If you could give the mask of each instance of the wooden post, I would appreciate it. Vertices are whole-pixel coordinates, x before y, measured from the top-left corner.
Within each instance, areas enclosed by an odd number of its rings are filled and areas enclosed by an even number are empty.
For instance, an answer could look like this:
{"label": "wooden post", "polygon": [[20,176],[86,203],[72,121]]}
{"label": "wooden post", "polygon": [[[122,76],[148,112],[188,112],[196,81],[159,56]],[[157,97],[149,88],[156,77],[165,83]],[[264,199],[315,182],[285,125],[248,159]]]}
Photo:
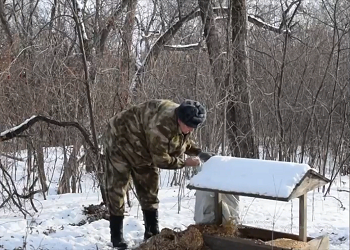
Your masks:
{"label": "wooden post", "polygon": [[214,201],[215,209],[214,207],[215,213],[215,222],[217,225],[221,225],[222,223],[222,206],[221,193],[217,192],[215,192],[214,195]]}
{"label": "wooden post", "polygon": [[307,193],[305,194],[300,196],[299,199],[299,240],[302,241],[306,242],[307,240]]}

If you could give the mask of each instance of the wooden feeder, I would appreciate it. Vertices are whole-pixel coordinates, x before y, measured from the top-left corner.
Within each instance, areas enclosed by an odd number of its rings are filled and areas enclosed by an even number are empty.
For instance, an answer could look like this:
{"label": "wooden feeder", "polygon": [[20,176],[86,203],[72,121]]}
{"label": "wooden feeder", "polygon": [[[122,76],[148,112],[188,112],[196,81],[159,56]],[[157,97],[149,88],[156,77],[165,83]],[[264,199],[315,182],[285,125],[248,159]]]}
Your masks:
{"label": "wooden feeder", "polygon": [[[277,196],[246,192],[234,188],[230,189],[222,189],[208,186],[209,181],[205,184],[191,180],[187,188],[192,189],[211,192],[214,193],[215,209],[215,221],[217,225],[222,224],[222,212],[221,193],[243,196],[288,202],[293,199],[299,198],[299,235],[290,234],[242,225],[237,226],[242,237],[229,238],[216,236],[204,235],[204,239],[207,245],[213,250],[224,250],[229,249],[236,250],[246,249],[244,250],[263,249],[288,250],[292,249],[313,250],[325,250],[329,249],[329,237],[326,235],[315,238],[307,237],[307,193],[330,182],[330,180],[322,176],[314,170],[309,168],[295,185],[289,195],[279,195]],[[292,248],[272,247],[268,245],[262,244],[261,240],[264,241],[270,241],[277,239],[289,239],[297,241],[308,242],[307,247],[299,248]],[[239,162],[247,160],[252,163],[263,162],[266,164],[274,162],[272,161],[263,161],[255,159],[246,159],[240,158]],[[220,178],[220,167],[218,166],[217,170],[211,173],[211,179]],[[247,170],[250,175],[254,175],[254,171]],[[202,172],[196,174],[201,177]],[[236,181],[233,177],[232,181],[233,183]],[[237,175],[237,179],[242,177]],[[218,176],[214,176],[216,172]],[[224,157],[222,156],[214,156],[217,157]]]}

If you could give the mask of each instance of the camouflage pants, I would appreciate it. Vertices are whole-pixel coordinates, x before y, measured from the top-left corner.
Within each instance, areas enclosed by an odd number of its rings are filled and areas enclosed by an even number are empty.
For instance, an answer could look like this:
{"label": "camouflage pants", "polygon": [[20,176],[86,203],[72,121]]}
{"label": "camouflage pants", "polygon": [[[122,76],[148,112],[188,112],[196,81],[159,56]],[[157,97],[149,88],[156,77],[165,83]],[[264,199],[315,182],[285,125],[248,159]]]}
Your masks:
{"label": "camouflage pants", "polygon": [[107,149],[106,154],[106,163],[105,176],[107,196],[107,200],[111,214],[118,216],[124,215],[125,204],[124,199],[129,183],[132,178],[138,199],[142,209],[149,210],[158,209],[159,199],[158,200],[159,180],[159,175],[158,168],[151,165],[137,166],[133,166],[119,154],[115,152],[110,153]]}

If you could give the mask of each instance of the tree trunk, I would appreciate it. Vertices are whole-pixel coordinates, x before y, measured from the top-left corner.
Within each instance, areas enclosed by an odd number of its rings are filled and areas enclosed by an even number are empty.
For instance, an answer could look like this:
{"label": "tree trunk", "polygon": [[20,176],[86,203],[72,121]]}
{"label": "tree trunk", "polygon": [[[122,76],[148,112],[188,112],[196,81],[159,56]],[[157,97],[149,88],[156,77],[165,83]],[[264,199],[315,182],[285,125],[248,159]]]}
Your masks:
{"label": "tree trunk", "polygon": [[132,65],[133,58],[132,53],[133,27],[134,29],[135,19],[136,6],[137,0],[129,0],[127,6],[127,12],[123,27],[121,32],[122,42],[122,52],[120,64],[120,74],[121,78],[119,82],[122,86],[121,93],[122,104],[121,102],[122,110],[128,104],[130,100],[128,91],[130,83],[130,78],[134,71]]}
{"label": "tree trunk", "polygon": [[227,113],[227,123],[228,134],[231,144],[231,149],[235,156],[249,158],[253,158],[258,156],[257,148],[255,147],[254,138],[254,126],[252,108],[250,104],[251,97],[250,96],[249,81],[250,75],[249,64],[247,54],[247,47],[246,43],[247,35],[247,19],[246,4],[245,0],[235,0],[231,2],[231,25],[232,31],[229,43],[229,54],[231,55],[230,72],[227,88],[230,90],[229,94]]}
{"label": "tree trunk", "polygon": [[63,148],[64,156],[64,166],[63,173],[59,182],[58,193],[58,194],[71,193],[69,192],[76,193],[76,188],[77,164],[77,155],[79,151],[80,145],[81,147],[80,143],[77,143],[73,145],[72,151],[67,161],[67,151],[65,147]]}
{"label": "tree trunk", "polygon": [[[204,34],[206,42],[215,85],[222,91],[222,98],[227,106],[226,112],[227,122],[227,131],[230,142],[230,149],[235,156],[252,158],[257,156],[257,149],[254,145],[253,115],[250,103],[250,93],[248,88],[249,72],[249,65],[247,57],[246,38],[247,34],[247,15],[245,7],[245,1],[231,1],[231,15],[232,31],[230,36],[228,31],[229,39],[229,49],[227,53],[229,57],[228,59],[223,52],[223,48],[215,23],[214,12],[210,1],[202,0],[198,0],[201,13],[201,17],[204,27]],[[229,59],[230,65],[224,62]]]}
{"label": "tree trunk", "polygon": [[70,170],[68,166],[67,154],[67,150],[65,146],[63,148],[63,155],[64,159],[63,164],[63,173],[59,181],[59,183],[57,193],[60,194],[69,193],[70,191],[70,184],[69,180],[71,175]]}
{"label": "tree trunk", "polygon": [[35,145],[36,157],[36,161],[38,169],[38,174],[40,182],[42,189],[42,193],[44,197],[46,200],[45,193],[48,189],[48,186],[46,182],[47,181],[45,173],[44,162],[44,154],[42,142],[43,138],[43,133],[42,129],[40,129],[39,134],[40,134],[40,138],[39,139]]}
{"label": "tree trunk", "polygon": [[92,160],[91,152],[89,152],[88,146],[86,142],[83,142],[84,152],[85,155],[83,159],[83,163],[85,164],[85,169],[87,173],[92,173],[97,169],[94,165],[93,158]]}
{"label": "tree trunk", "polygon": [[[26,188],[29,188],[31,184],[31,176],[33,172],[33,164],[32,160],[33,150],[32,145],[28,140],[26,144],[27,146],[27,177],[27,181]],[[34,174],[33,173],[33,182],[35,178]]]}
{"label": "tree trunk", "polygon": [[43,147],[41,143],[38,143],[36,147],[37,159],[37,163],[39,179],[42,187],[42,192],[44,196],[45,200],[45,193],[48,189],[48,185],[47,187],[44,165],[44,156]]}
{"label": "tree trunk", "polygon": [[[225,115],[224,113],[227,106],[226,97],[227,96],[226,92],[225,81],[228,77],[227,62],[226,64],[227,58],[223,52],[222,43],[216,26],[213,8],[210,1],[204,0],[199,0],[198,2],[200,10],[200,14],[203,25],[204,32],[204,36],[208,50],[209,62],[211,66],[211,72],[215,86],[216,86],[219,92],[219,99],[223,101],[225,108],[221,108],[222,111],[218,113],[215,112],[213,115],[218,118]],[[224,137],[226,134],[226,129],[224,125],[222,133]],[[224,153],[226,149],[222,148],[222,153]]]}
{"label": "tree trunk", "polygon": [[8,40],[10,45],[12,45],[14,41],[13,42],[13,37],[11,32],[10,27],[8,20],[8,17],[6,17],[5,10],[5,5],[4,7],[5,1],[0,1],[0,17],[1,25],[6,34]]}
{"label": "tree trunk", "polygon": [[206,40],[210,64],[212,68],[212,73],[214,80],[215,85],[220,88],[224,91],[223,84],[227,74],[224,70],[224,59],[226,59],[222,51],[222,47],[217,29],[215,25],[214,13],[212,8],[211,1],[205,0],[200,0],[198,1],[201,13],[201,17],[204,28],[204,36]]}
{"label": "tree trunk", "polygon": [[104,155],[101,154],[97,161],[97,176],[100,187],[100,190],[103,202],[106,206],[107,207],[108,207],[107,192],[106,188],[106,184],[104,172],[106,171],[107,163],[106,154]]}

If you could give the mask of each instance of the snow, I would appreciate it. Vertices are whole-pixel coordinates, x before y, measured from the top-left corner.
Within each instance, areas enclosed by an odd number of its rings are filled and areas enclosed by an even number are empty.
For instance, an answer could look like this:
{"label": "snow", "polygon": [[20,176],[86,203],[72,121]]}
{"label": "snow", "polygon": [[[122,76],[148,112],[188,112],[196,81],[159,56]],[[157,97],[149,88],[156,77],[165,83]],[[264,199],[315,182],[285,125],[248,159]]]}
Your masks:
{"label": "snow", "polygon": [[207,162],[203,164],[202,170],[190,180],[190,185],[197,187],[220,190],[222,191],[261,195],[282,198],[288,198],[295,187],[300,181],[307,171],[311,169],[307,164],[302,164],[286,162],[266,160],[237,158],[228,156],[215,156],[210,158]]}
{"label": "snow", "polygon": [[[73,226],[86,218],[82,213],[82,205],[99,204],[101,201],[101,196],[94,180],[90,174],[82,173],[82,193],[57,195],[57,182],[60,175],[63,161],[62,150],[58,148],[47,148],[45,152],[45,169],[52,182],[46,200],[39,194],[35,196],[35,204],[40,212],[34,213],[26,203],[26,208],[34,214],[25,219],[18,211],[7,208],[0,208],[0,249],[12,250],[16,248],[45,250],[50,249],[82,250],[111,249],[109,231],[109,223],[104,219],[80,226]],[[308,236],[315,237],[326,234],[330,236],[330,250],[349,250],[349,192],[339,192],[338,189],[349,190],[350,177],[342,177],[342,179],[338,178],[330,193],[331,197],[324,198],[322,192],[308,192]],[[288,202],[283,202],[245,197],[240,197],[240,215],[243,224],[290,233],[298,234],[298,199]],[[160,203],[159,216],[160,229],[165,227],[182,230],[194,222],[195,191],[184,188],[188,183],[184,183],[180,186],[170,187],[169,184],[174,171],[162,170],[159,194]],[[124,235],[130,246],[135,247],[142,241],[144,229],[141,209],[135,197],[131,195],[132,207],[126,206],[126,216],[124,222]],[[24,182],[23,177],[26,171],[24,162],[14,162],[10,159],[1,157],[2,164],[13,169],[10,171],[14,176],[16,168],[16,182],[20,187]],[[15,156],[26,159],[26,152],[20,152]],[[2,196],[0,196],[0,205],[2,202]],[[22,247],[26,241],[26,248]]]}
{"label": "snow", "polygon": [[36,117],[36,115],[35,115],[30,118],[24,121],[24,122],[17,126],[13,127],[10,129],[4,131],[0,133],[0,137],[2,137],[9,133],[11,133],[23,126],[27,124],[30,121]]}
{"label": "snow", "polygon": [[199,43],[192,43],[194,44],[190,44],[180,45],[182,44],[174,45],[166,45],[166,47],[169,47],[183,49],[190,48],[199,46]]}

